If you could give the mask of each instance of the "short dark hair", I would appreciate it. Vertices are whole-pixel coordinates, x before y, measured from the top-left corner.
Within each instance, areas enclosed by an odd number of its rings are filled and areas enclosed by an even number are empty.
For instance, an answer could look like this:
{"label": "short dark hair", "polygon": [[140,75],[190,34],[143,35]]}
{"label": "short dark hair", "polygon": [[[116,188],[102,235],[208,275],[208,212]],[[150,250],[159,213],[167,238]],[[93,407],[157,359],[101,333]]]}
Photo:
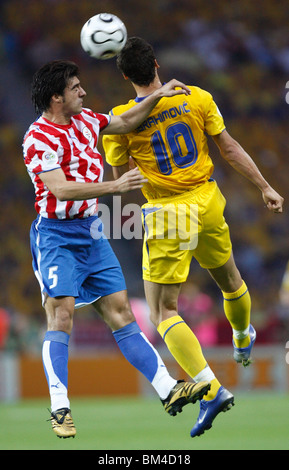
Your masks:
{"label": "short dark hair", "polygon": [[124,47],[117,57],[117,65],[120,71],[134,83],[140,86],[149,86],[155,78],[155,56],[153,48],[148,42],[141,38],[137,37],[130,37],[127,41]]}
{"label": "short dark hair", "polygon": [[69,80],[74,77],[79,75],[79,71],[78,67],[74,62],[62,60],[55,60],[44,65],[34,74],[32,82],[32,91],[31,95],[33,104],[37,113],[41,113],[49,108],[52,96],[56,94],[63,95]]}

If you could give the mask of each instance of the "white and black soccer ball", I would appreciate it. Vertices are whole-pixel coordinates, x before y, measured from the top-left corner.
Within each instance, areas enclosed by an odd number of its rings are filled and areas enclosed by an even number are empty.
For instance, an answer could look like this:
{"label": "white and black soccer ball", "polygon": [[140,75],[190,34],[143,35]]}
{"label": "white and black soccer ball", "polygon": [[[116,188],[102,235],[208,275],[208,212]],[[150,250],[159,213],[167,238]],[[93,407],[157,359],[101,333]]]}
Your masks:
{"label": "white and black soccer ball", "polygon": [[80,40],[83,50],[92,57],[103,60],[109,59],[117,55],[124,46],[127,40],[127,31],[123,22],[115,15],[107,13],[101,13],[90,18],[83,26],[81,31]]}

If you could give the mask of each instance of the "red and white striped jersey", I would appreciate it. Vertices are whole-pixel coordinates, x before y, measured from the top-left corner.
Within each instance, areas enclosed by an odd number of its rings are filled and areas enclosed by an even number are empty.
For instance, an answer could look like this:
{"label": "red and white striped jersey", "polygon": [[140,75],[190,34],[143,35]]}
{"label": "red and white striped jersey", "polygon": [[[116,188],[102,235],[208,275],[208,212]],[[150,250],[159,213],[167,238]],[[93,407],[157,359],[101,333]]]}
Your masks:
{"label": "red and white striped jersey", "polygon": [[92,199],[80,201],[59,201],[49,190],[39,177],[40,173],[61,168],[69,181],[86,182],[101,182],[103,178],[103,159],[97,149],[97,145],[100,131],[110,123],[110,116],[105,114],[97,114],[84,107],[81,113],[72,117],[70,125],[57,125],[40,116],[29,128],[25,135],[23,145],[24,161],[35,188],[36,199],[35,206],[37,213],[46,218],[68,219],[85,217],[95,214],[97,207],[97,199]]}

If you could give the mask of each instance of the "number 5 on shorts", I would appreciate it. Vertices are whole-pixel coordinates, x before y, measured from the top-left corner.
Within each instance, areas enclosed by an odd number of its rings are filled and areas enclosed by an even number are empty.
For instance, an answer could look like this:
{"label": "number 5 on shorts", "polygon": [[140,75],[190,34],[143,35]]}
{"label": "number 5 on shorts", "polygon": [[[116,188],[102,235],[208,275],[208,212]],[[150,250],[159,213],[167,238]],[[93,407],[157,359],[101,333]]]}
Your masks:
{"label": "number 5 on shorts", "polygon": [[49,268],[49,272],[48,279],[52,279],[52,282],[50,286],[48,287],[51,289],[57,286],[58,280],[58,275],[56,273],[57,269],[58,271],[58,267],[57,265]]}

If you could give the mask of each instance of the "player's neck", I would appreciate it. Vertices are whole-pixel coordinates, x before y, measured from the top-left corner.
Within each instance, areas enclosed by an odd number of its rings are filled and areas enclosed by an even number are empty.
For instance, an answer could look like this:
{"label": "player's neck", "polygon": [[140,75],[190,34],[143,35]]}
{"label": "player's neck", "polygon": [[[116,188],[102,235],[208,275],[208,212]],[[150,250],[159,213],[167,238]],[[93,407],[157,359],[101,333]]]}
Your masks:
{"label": "player's neck", "polygon": [[56,113],[48,110],[48,111],[43,112],[42,117],[51,122],[58,125],[68,125],[70,124],[71,116],[69,115],[67,116],[62,113]]}
{"label": "player's neck", "polygon": [[162,87],[162,84],[158,76],[157,74],[153,82],[148,86],[139,86],[135,84],[133,84],[134,87],[138,98],[142,98],[147,96],[151,94],[158,89]]}

